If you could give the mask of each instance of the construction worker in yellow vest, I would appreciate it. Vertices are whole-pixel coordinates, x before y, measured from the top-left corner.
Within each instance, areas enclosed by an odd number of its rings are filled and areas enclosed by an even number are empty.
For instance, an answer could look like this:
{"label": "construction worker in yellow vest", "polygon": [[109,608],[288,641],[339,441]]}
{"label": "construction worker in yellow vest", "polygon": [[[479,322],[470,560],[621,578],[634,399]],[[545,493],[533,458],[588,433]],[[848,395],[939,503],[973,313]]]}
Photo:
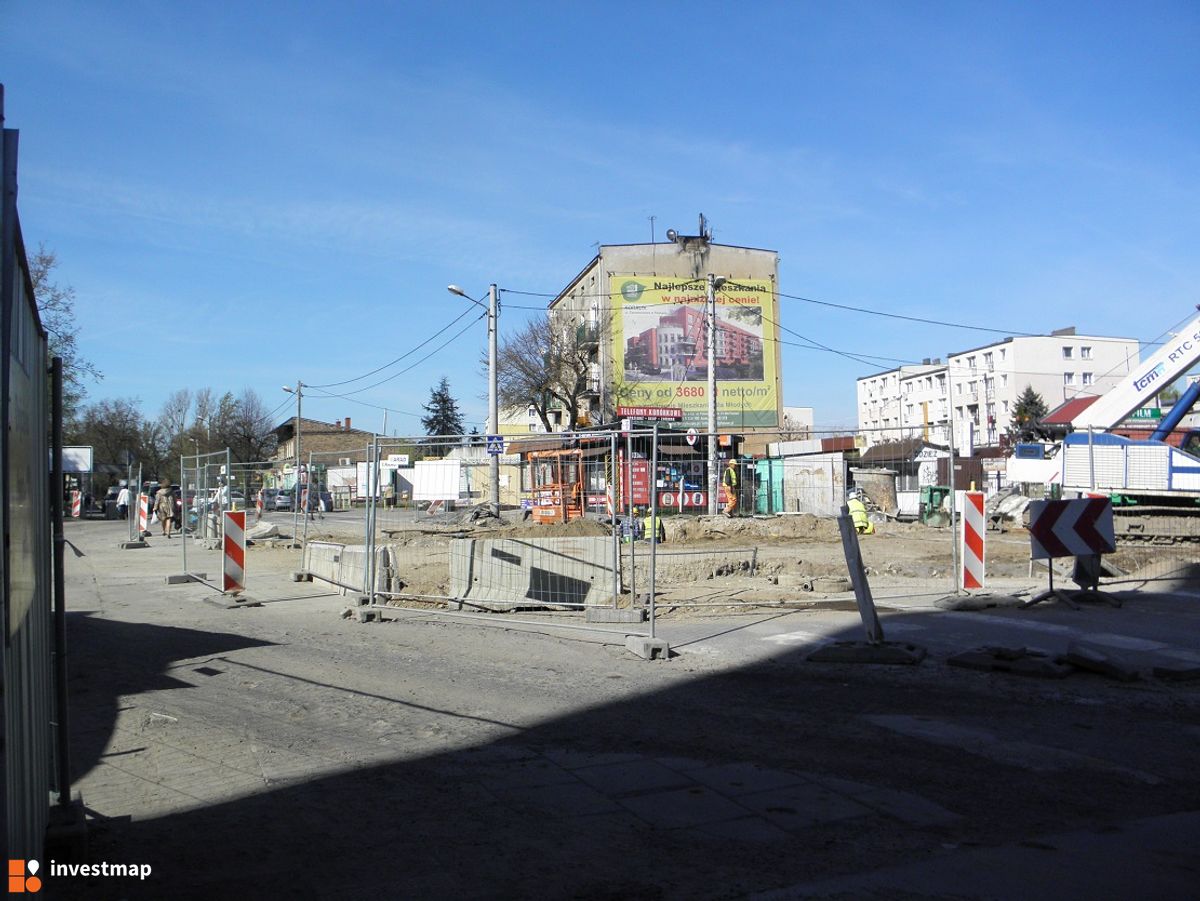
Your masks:
{"label": "construction worker in yellow vest", "polygon": [[665,542],[665,528],[660,517],[651,513],[645,517],[644,524],[644,536],[653,542],[659,543]]}
{"label": "construction worker in yellow vest", "polygon": [[855,494],[848,500],[847,504],[856,532],[860,534],[872,534],[876,531],[868,516],[866,507],[860,495]]}
{"label": "construction worker in yellow vest", "polygon": [[725,515],[732,516],[738,505],[738,473],[736,459],[730,458],[722,477],[722,483],[724,487],[727,501],[724,511]]}

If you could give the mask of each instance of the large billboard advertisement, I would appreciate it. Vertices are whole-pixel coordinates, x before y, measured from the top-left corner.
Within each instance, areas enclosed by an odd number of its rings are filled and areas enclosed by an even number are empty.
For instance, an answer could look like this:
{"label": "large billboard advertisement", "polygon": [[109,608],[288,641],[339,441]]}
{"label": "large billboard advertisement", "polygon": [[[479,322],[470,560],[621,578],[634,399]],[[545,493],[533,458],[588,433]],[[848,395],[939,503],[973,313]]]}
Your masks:
{"label": "large billboard advertisement", "polygon": [[[705,429],[708,421],[708,365],[706,320],[707,280],[646,276],[613,276],[610,287],[614,299],[613,354],[618,385],[618,402],[625,405],[682,407],[684,425]],[[778,380],[776,352],[777,309],[770,279],[731,278],[716,291],[716,320],[715,376],[717,381],[717,428],[732,431],[779,426]]]}

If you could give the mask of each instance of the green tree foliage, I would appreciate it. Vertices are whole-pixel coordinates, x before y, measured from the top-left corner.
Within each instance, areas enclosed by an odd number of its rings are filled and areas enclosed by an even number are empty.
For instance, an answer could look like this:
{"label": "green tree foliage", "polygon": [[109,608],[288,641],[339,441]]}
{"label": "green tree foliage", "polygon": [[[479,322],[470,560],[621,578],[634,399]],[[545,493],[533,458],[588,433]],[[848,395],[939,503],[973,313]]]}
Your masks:
{"label": "green tree foliage", "polygon": [[[422,407],[428,415],[422,417],[421,421],[426,434],[430,436],[461,436],[464,431],[463,419],[456,400],[451,394],[447,377],[443,377],[431,391],[430,401]],[[459,441],[440,441],[431,439],[423,442],[428,456],[444,456],[450,448],[459,445]]]}
{"label": "green tree foliage", "polygon": [[63,361],[63,405],[64,421],[69,421],[78,409],[86,393],[85,383],[99,381],[103,376],[96,367],[80,353],[78,346],[79,325],[74,311],[75,295],[74,287],[61,285],[52,278],[58,263],[56,254],[41,245],[38,250],[28,261],[34,294],[42,324],[48,334],[49,349],[52,356],[60,356]]}
{"label": "green tree foliage", "polygon": [[1012,412],[1012,422],[1008,431],[1011,441],[1033,441],[1048,437],[1047,431],[1040,426],[1040,420],[1048,413],[1048,408],[1042,397],[1028,384],[1015,402]]}

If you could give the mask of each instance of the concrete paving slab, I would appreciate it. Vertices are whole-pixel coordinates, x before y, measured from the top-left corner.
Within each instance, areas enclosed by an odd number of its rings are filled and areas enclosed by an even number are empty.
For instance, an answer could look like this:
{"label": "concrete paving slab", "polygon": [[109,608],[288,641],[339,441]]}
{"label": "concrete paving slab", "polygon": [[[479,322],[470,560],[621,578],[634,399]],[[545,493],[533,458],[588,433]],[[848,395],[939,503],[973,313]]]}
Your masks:
{"label": "concrete paving slab", "polygon": [[742,818],[702,824],[694,827],[699,833],[724,841],[755,843],[769,843],[785,841],[791,838],[789,833],[761,817],[755,816],[748,816]]}
{"label": "concrete paving slab", "polygon": [[938,826],[951,824],[961,820],[962,816],[917,795],[886,788],[872,788],[854,795],[854,800],[875,810],[915,826]]}
{"label": "concrete paving slab", "polygon": [[663,766],[652,759],[641,758],[636,760],[575,769],[571,772],[584,782],[609,795],[616,796],[688,786],[695,784],[689,777]]}
{"label": "concrete paving slab", "polygon": [[631,753],[609,752],[586,752],[563,748],[546,749],[541,752],[544,757],[555,764],[568,770],[586,767],[617,763],[625,763],[643,759],[641,755]]}
{"label": "concrete paving slab", "polygon": [[811,784],[800,784],[783,789],[765,792],[739,797],[738,802],[766,818],[779,827],[790,832],[810,828],[819,824],[875,815],[872,809],[822,786]]}
{"label": "concrete paving slab", "polygon": [[532,810],[545,817],[556,819],[584,815],[619,812],[620,808],[617,803],[602,793],[576,780],[563,783],[543,784],[522,786],[492,787],[491,791],[502,802],[528,810]]}
{"label": "concrete paving slab", "polygon": [[697,781],[732,797],[783,788],[809,781],[804,777],[794,773],[760,767],[751,763],[740,762],[712,767],[706,767],[690,770],[687,774]]}
{"label": "concrete paving slab", "polygon": [[655,827],[671,829],[745,818],[753,812],[709,789],[696,785],[687,788],[620,798],[619,803],[647,823]]}

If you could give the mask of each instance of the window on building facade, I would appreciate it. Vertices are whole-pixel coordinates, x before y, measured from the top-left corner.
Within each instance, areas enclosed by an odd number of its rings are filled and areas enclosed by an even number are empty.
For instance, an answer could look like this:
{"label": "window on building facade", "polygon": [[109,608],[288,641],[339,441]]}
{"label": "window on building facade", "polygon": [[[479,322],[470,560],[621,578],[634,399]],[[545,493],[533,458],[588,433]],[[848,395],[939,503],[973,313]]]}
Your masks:
{"label": "window on building facade", "polygon": [[1062,346],[1062,359],[1073,359],[1073,348],[1070,346]]}
{"label": "window on building facade", "polygon": [[1063,384],[1069,386],[1075,384],[1075,374],[1072,372],[1064,372],[1063,377]]}
{"label": "window on building facade", "polygon": [[1009,402],[1006,400],[1002,402],[1001,407],[1003,414],[1007,415],[1009,411]]}
{"label": "window on building facade", "polygon": [[1092,346],[1080,346],[1080,355],[1081,359],[1092,359]]}
{"label": "window on building facade", "polygon": [[992,353],[988,352],[983,355],[983,360],[985,368],[989,371],[991,371],[993,367],[993,357]]}
{"label": "window on building facade", "polygon": [[976,357],[972,356],[967,358],[967,363],[970,370],[974,371],[976,368]]}
{"label": "window on building facade", "polygon": [[1006,349],[1002,348],[999,351],[999,358],[1002,362],[1006,357]]}
{"label": "window on building facade", "polygon": [[1000,383],[1001,387],[1007,387],[1008,383],[1008,376],[1005,372],[1000,375]]}
{"label": "window on building facade", "polygon": [[1094,374],[1090,372],[1083,372],[1081,376],[1081,381],[1083,385],[1090,385],[1094,384]]}

